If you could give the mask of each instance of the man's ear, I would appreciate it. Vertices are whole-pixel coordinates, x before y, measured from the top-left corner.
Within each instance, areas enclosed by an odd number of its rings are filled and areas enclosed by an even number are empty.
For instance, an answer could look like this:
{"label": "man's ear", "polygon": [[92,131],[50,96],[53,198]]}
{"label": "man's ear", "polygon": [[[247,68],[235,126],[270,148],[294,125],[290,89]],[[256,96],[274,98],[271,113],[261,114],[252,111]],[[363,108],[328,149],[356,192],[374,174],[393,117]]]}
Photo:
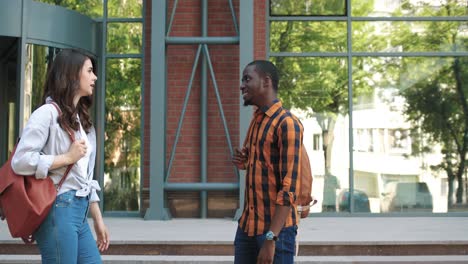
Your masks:
{"label": "man's ear", "polygon": [[273,87],[272,84],[272,80],[270,76],[266,75],[263,79],[263,84],[264,88],[268,88],[268,87],[272,88]]}

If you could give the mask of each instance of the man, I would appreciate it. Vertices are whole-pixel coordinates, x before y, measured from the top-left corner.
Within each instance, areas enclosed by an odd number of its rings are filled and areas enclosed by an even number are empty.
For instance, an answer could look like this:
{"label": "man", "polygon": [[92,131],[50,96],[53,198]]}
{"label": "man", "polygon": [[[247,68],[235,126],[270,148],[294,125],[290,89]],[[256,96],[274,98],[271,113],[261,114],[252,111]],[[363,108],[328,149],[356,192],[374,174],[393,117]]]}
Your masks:
{"label": "man", "polygon": [[241,90],[245,106],[252,105],[257,107],[242,149],[236,148],[232,161],[239,169],[246,170],[245,195],[244,209],[240,219],[235,239],[235,264],[275,263],[282,264],[293,263],[295,251],[295,240],[299,216],[295,203],[297,190],[300,186],[299,176],[303,131],[303,127],[299,120],[287,110],[282,107],[282,103],[277,99],[278,83],[279,79],[277,69],[270,61],[254,61],[247,65],[243,72]]}

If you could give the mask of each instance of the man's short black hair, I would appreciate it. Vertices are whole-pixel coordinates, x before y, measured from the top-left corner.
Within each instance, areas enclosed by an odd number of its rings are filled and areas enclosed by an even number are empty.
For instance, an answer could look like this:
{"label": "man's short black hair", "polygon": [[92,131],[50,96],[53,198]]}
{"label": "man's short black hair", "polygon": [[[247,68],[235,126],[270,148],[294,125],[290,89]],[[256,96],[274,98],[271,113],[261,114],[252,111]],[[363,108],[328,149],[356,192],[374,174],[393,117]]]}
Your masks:
{"label": "man's short black hair", "polygon": [[257,60],[253,61],[246,66],[249,66],[254,65],[259,74],[263,77],[267,76],[271,78],[274,91],[278,93],[278,88],[279,76],[277,68],[272,62],[265,60]]}

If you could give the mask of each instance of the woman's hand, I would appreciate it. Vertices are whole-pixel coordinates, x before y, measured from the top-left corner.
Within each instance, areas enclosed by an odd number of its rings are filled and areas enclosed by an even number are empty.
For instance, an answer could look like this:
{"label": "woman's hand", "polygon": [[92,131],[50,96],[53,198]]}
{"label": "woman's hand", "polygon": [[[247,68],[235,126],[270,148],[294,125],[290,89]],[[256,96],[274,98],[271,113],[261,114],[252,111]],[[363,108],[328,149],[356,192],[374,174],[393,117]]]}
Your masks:
{"label": "woman's hand", "polygon": [[87,146],[84,139],[80,139],[82,140],[77,140],[72,143],[67,153],[59,155],[56,155],[54,160],[49,169],[49,171],[55,169],[75,163],[83,157],[84,157],[87,151]]}
{"label": "woman's hand", "polygon": [[97,238],[97,246],[100,252],[103,252],[107,250],[109,246],[110,241],[109,240],[109,233],[107,228],[101,218],[101,221],[94,221],[94,228]]}
{"label": "woman's hand", "polygon": [[77,140],[72,143],[66,155],[67,155],[70,160],[70,164],[76,163],[79,160],[86,155],[87,150],[87,146],[85,140],[83,139],[79,140]]}
{"label": "woman's hand", "polygon": [[90,205],[90,212],[94,222],[94,230],[96,235],[97,241],[96,241],[99,251],[102,252],[108,249],[110,243],[109,236],[109,232],[103,220],[102,215],[97,202],[92,202]]}

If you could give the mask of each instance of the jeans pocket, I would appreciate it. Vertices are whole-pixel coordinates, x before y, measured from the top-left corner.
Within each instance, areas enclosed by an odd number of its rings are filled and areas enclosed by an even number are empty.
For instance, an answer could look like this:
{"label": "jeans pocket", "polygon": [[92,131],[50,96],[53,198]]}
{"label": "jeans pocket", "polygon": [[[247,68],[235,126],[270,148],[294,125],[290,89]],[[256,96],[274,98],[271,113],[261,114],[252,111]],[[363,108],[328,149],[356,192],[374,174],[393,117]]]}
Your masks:
{"label": "jeans pocket", "polygon": [[74,196],[72,194],[66,193],[60,194],[62,195],[57,196],[55,204],[58,207],[68,207],[72,204]]}
{"label": "jeans pocket", "polygon": [[292,227],[283,228],[280,233],[279,236],[279,241],[276,242],[276,246],[277,250],[281,251],[281,252],[290,254],[295,252],[295,244],[297,231],[297,227],[296,226],[292,226]]}

